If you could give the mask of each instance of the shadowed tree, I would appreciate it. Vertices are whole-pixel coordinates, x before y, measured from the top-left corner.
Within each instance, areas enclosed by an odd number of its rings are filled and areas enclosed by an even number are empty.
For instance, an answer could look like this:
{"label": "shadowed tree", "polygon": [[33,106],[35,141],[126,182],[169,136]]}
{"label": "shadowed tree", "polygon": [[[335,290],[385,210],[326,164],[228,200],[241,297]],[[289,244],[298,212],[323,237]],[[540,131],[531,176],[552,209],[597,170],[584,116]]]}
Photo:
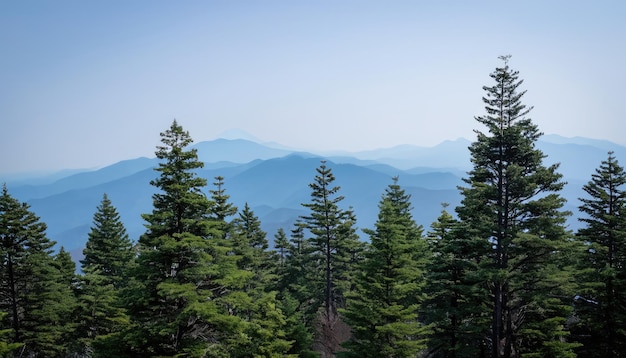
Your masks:
{"label": "shadowed tree", "polygon": [[46,225],[30,209],[27,203],[21,203],[10,195],[4,184],[0,198],[0,253],[2,257],[0,269],[0,310],[8,313],[3,328],[11,328],[10,346],[21,345],[20,354],[27,356],[63,357],[69,353],[69,339],[73,333],[72,319],[75,306],[74,295],[72,291],[73,275],[71,260],[65,251],[61,250],[57,256],[53,255],[54,242],[49,240],[45,235]]}
{"label": "shadowed tree", "polygon": [[428,299],[423,309],[426,322],[432,327],[426,357],[462,358],[489,356],[488,341],[489,312],[485,299],[489,294],[478,273],[482,253],[486,251],[488,243],[483,240],[478,240],[470,234],[471,230],[460,223],[446,210],[447,204],[444,204],[441,214],[431,226],[428,236],[432,258],[427,267],[427,285]]}
{"label": "shadowed tree", "polygon": [[318,349],[326,354],[333,354],[341,348],[340,343],[348,337],[339,337],[341,322],[337,309],[345,307],[345,295],[349,290],[352,283],[355,264],[358,260],[363,249],[363,245],[359,240],[354,227],[356,220],[352,210],[343,209],[339,206],[344,197],[338,194],[340,187],[333,185],[335,178],[330,168],[326,166],[326,162],[322,161],[321,165],[316,170],[317,174],[310,185],[311,191],[311,202],[301,204],[309,210],[309,214],[301,217],[301,222],[311,235],[308,239],[312,250],[307,259],[311,263],[316,263],[320,266],[310,265],[304,267],[322,275],[311,275],[309,285],[320,288],[323,293],[319,306],[321,310],[316,331],[317,337]]}
{"label": "shadowed tree", "polygon": [[626,333],[624,329],[626,322],[626,217],[626,193],[623,188],[626,183],[626,174],[611,151],[608,157],[592,175],[591,179],[583,188],[588,196],[580,199],[582,205],[578,208],[585,215],[579,219],[586,225],[576,233],[585,250],[580,260],[579,280],[582,286],[576,304],[577,315],[581,320],[576,328],[577,337],[585,346],[579,350],[579,356],[592,357],[626,357]]}
{"label": "shadowed tree", "polygon": [[573,356],[572,346],[563,339],[567,333],[562,326],[570,311],[570,303],[558,298],[564,296],[570,278],[563,261],[571,251],[569,234],[565,229],[566,212],[561,209],[565,200],[558,194],[564,184],[558,171],[558,165],[543,166],[545,155],[534,146],[541,135],[536,125],[527,116],[530,111],[521,101],[526,91],[518,91],[523,82],[508,64],[509,56],[503,56],[504,67],[499,67],[490,75],[495,84],[483,87],[486,93],[484,99],[486,114],[475,119],[487,128],[487,132],[476,131],[477,139],[470,147],[473,168],[464,182],[469,186],[462,188],[463,201],[457,210],[460,220],[471,229],[472,235],[489,243],[480,264],[480,274],[490,292],[489,306],[492,316],[490,331],[492,357],[542,356]]}

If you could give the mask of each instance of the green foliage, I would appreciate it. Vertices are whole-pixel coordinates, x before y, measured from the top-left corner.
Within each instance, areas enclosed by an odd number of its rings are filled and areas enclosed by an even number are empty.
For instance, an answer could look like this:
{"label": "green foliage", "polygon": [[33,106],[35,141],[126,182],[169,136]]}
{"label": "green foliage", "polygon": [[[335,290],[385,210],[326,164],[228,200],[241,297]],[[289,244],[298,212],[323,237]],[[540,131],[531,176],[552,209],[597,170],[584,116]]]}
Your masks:
{"label": "green foliage", "polygon": [[89,233],[85,248],[83,251],[84,257],[81,261],[82,269],[88,268],[99,271],[101,275],[107,277],[114,286],[119,289],[126,280],[128,268],[134,257],[133,245],[129,238],[125,228],[116,209],[106,194],[104,194],[103,198],[94,215],[93,220],[93,225]]}
{"label": "green foliage", "polygon": [[[11,343],[11,337],[12,333],[13,333],[11,329],[4,329],[0,331],[0,357],[9,357],[13,356],[13,352],[14,352],[21,348],[24,345],[21,343]],[[6,312],[0,312],[0,322],[6,318],[7,314]]]}
{"label": "green foliage", "polygon": [[67,253],[62,249],[56,257],[52,253],[53,242],[47,239],[45,232],[46,227],[25,203],[21,203],[9,195],[5,185],[0,198],[0,232],[2,263],[0,270],[0,310],[9,313],[3,323],[3,329],[11,329],[11,340],[8,346],[22,345],[21,351],[26,355],[38,355],[50,357],[61,357],[68,353],[70,338],[73,332],[72,320],[76,306],[73,291],[73,265]]}
{"label": "green foliage", "polygon": [[333,185],[335,178],[330,168],[323,162],[316,170],[317,174],[313,183],[309,184],[311,190],[311,202],[301,204],[310,210],[309,214],[301,217],[303,225],[311,234],[309,241],[310,245],[313,250],[310,254],[310,261],[319,261],[324,274],[320,277],[311,277],[318,280],[323,279],[324,295],[321,305],[324,309],[326,315],[330,317],[336,313],[337,307],[343,307],[344,294],[348,291],[353,272],[353,264],[359,259],[363,246],[359,241],[354,227],[356,220],[352,211],[343,209],[339,205],[344,197],[338,194],[340,187]]}
{"label": "green foliage", "polygon": [[108,276],[103,275],[95,265],[89,265],[83,268],[83,274],[80,279],[78,298],[80,306],[79,329],[81,351],[91,356],[105,356],[116,346],[120,345],[116,339],[131,325],[120,297],[120,291],[115,288]]}
{"label": "green foliage", "polygon": [[315,309],[318,316],[314,324],[319,348],[330,355],[340,349],[340,343],[335,333],[343,325],[336,309],[345,307],[345,296],[351,288],[355,273],[355,265],[360,260],[363,249],[363,245],[359,240],[354,227],[356,219],[352,210],[343,209],[339,206],[344,197],[338,194],[340,187],[332,185],[336,178],[323,160],[321,164],[316,170],[317,174],[310,185],[311,191],[311,202],[301,204],[309,210],[309,214],[301,217],[301,224],[311,235],[308,239],[308,251],[305,255],[303,265],[307,281],[305,287],[308,292],[323,292],[323,296],[319,299],[310,293],[311,303],[310,308]]}
{"label": "green foliage", "polygon": [[323,287],[313,288],[311,284],[321,281],[313,281],[310,277],[323,272],[313,272],[310,268],[315,268],[309,260],[312,249],[309,241],[304,238],[304,225],[298,221],[291,232],[290,242],[282,248],[275,246],[276,249],[283,251],[284,262],[278,267],[278,292],[279,306],[286,319],[285,333],[287,339],[293,342],[292,347],[287,353],[298,353],[301,357],[308,356],[315,356],[311,350],[314,332],[313,325],[322,297]]}
{"label": "green foliage", "polygon": [[279,228],[277,232],[274,237],[274,247],[276,255],[278,270],[280,273],[282,270],[285,266],[287,259],[289,249],[290,245],[289,240],[283,228]]}
{"label": "green foliage", "polygon": [[137,355],[172,355],[184,353],[193,356],[201,356],[210,351],[221,351],[222,335],[237,327],[239,323],[236,317],[229,316],[225,302],[219,300],[229,288],[230,281],[229,272],[222,269],[227,250],[220,246],[221,242],[212,242],[214,237],[221,241],[222,235],[214,220],[209,217],[212,203],[202,192],[207,180],[197,177],[195,170],[202,167],[203,163],[198,161],[196,151],[185,149],[192,141],[188,133],[174,121],[171,127],[161,135],[163,145],[157,148],[156,156],[163,161],[157,169],[161,176],[150,183],[161,190],[153,196],[154,210],[149,214],[143,214],[147,223],[147,232],[139,239],[140,249],[133,281],[125,297],[134,328],[127,338]]}
{"label": "green foliage", "polygon": [[485,240],[477,240],[471,234],[471,228],[461,224],[446,211],[447,203],[444,207],[436,222],[432,224],[428,234],[430,250],[433,254],[427,266],[427,286],[428,298],[423,308],[425,320],[431,327],[428,345],[428,352],[435,357],[483,357],[487,355],[488,343],[489,312],[487,299],[490,294],[479,275],[480,253],[485,252],[488,244]]}
{"label": "green foliage", "polygon": [[[556,164],[548,167],[542,164],[544,154],[534,146],[541,133],[526,115],[532,110],[520,102],[526,91],[517,91],[523,81],[518,79],[518,72],[510,69],[508,65],[509,56],[504,56],[504,65],[491,74],[495,85],[483,87],[486,92],[484,101],[487,114],[475,119],[487,128],[488,133],[477,131],[477,139],[470,147],[473,169],[465,181],[469,186],[462,189],[463,201],[457,212],[461,221],[470,228],[473,238],[487,241],[486,250],[478,254],[482,256],[478,273],[491,295],[490,310],[492,315],[491,334],[491,355],[495,357],[522,354],[543,354],[546,344],[556,348],[561,356],[570,355],[573,345],[557,345],[565,334],[563,324],[569,313],[565,311],[566,303],[543,299],[547,296],[566,297],[568,293],[562,284],[569,279],[557,273],[567,269],[564,261],[571,251],[568,234],[564,225],[567,213],[561,210],[565,200],[557,194],[564,186]],[[529,333],[548,328],[552,329],[540,340],[535,340]]]}
{"label": "green foliage", "polygon": [[78,325],[80,351],[91,356],[107,356],[114,352],[118,356],[123,355],[119,350],[123,345],[120,341],[123,332],[130,328],[130,321],[122,300],[122,290],[127,284],[135,253],[116,208],[105,193],[103,198],[94,215],[92,227],[84,250],[84,257],[81,261],[83,274],[80,279],[78,294],[78,300],[80,305]]}
{"label": "green foliage", "polygon": [[284,330],[286,322],[277,300],[277,292],[273,290],[277,278],[274,272],[273,256],[269,250],[265,232],[261,230],[260,222],[247,204],[233,223],[233,252],[238,258],[237,265],[238,269],[246,274],[246,279],[239,295],[240,302],[235,313],[247,323],[245,332],[249,339],[246,345],[239,350],[238,355],[278,356],[288,352],[292,344],[286,339]]}
{"label": "green foliage", "polygon": [[576,316],[580,320],[575,329],[576,336],[585,347],[579,351],[580,356],[599,357],[622,357],[626,351],[626,332],[624,328],[626,324],[626,239],[626,193],[623,188],[626,183],[626,173],[612,153],[609,151],[607,160],[603,161],[590,180],[583,188],[588,196],[580,199],[582,204],[579,208],[584,215],[580,220],[586,225],[577,232],[577,237],[583,245],[584,251],[579,257],[578,278],[580,289],[576,302]]}
{"label": "green foliage", "polygon": [[353,338],[343,346],[350,350],[349,356],[360,357],[402,357],[415,356],[425,348],[426,327],[418,320],[418,313],[424,298],[424,271],[429,255],[426,241],[422,237],[422,228],[415,223],[410,212],[410,198],[397,183],[397,178],[393,178],[395,182],[388,187],[379,205],[379,214],[375,230],[366,230],[372,240],[365,254],[365,259],[359,266],[359,274],[355,278],[355,289],[348,294],[347,308],[342,311],[353,332]]}

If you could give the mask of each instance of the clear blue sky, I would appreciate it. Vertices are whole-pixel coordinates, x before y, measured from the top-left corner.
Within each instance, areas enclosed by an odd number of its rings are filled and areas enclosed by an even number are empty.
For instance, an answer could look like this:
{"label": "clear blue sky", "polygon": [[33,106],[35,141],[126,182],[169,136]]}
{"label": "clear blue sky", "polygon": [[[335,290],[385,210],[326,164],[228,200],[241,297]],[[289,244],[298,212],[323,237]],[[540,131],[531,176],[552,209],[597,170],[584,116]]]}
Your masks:
{"label": "clear blue sky", "polygon": [[607,139],[626,145],[626,6],[624,1],[272,1],[51,1],[25,1],[9,0],[0,2],[0,173],[100,166],[140,156],[152,157],[160,135],[175,117],[196,141],[212,140],[231,128],[239,128],[263,140],[304,149],[331,150],[362,150],[405,144],[428,146],[460,137],[474,140],[475,116],[483,114],[482,86],[492,84],[489,75],[500,63],[498,55],[512,54],[511,66],[520,72],[527,94],[524,102],[535,107],[530,116],[544,133]]}

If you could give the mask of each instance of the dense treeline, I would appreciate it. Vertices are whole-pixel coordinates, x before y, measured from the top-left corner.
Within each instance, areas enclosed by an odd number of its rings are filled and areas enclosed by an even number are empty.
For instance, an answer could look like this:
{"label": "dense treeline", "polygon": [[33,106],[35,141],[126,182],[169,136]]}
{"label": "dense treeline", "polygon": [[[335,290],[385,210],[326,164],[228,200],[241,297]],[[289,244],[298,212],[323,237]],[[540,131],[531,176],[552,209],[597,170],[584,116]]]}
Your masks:
{"label": "dense treeline", "polygon": [[230,202],[225,179],[217,176],[211,186],[196,173],[204,164],[199,161],[190,136],[176,121],[161,135],[155,179],[152,212],[143,214],[147,229],[135,243],[128,236],[115,206],[105,193],[95,213],[79,270],[62,246],[57,252],[45,233],[46,226],[26,205],[11,197],[5,184],[0,197],[0,264],[0,357],[315,357],[626,357],[626,210],[626,174],[611,151],[589,180],[579,208],[584,226],[575,234],[565,227],[564,199],[558,194],[564,185],[557,165],[544,166],[545,155],[534,146],[541,133],[527,116],[532,108],[523,105],[518,72],[509,68],[507,55],[491,75],[494,84],[484,87],[485,114],[475,118],[484,128],[469,149],[473,166],[459,189],[464,199],[452,214],[444,202],[440,217],[426,229],[416,223],[411,214],[413,203],[396,176],[381,196],[375,227],[362,230],[370,240],[360,240],[354,210],[345,207],[331,167],[324,160],[312,175],[310,201],[301,204],[308,211],[291,227],[276,231],[272,249],[259,220],[247,204],[238,209]]}

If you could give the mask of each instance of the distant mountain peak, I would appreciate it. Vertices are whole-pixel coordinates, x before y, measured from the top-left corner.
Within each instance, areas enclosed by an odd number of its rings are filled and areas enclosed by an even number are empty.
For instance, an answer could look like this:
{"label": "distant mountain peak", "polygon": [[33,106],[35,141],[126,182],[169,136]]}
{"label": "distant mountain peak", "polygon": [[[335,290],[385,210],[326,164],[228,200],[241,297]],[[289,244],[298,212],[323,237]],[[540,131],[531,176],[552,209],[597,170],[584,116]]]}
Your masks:
{"label": "distant mountain peak", "polygon": [[234,128],[226,130],[218,135],[218,138],[225,139],[233,140],[238,139],[242,139],[259,143],[261,142],[258,138],[248,132],[245,131],[241,129],[235,128]]}

